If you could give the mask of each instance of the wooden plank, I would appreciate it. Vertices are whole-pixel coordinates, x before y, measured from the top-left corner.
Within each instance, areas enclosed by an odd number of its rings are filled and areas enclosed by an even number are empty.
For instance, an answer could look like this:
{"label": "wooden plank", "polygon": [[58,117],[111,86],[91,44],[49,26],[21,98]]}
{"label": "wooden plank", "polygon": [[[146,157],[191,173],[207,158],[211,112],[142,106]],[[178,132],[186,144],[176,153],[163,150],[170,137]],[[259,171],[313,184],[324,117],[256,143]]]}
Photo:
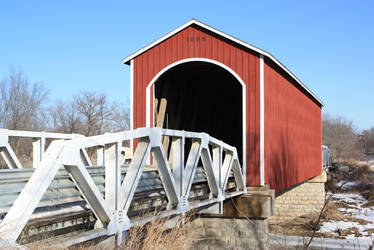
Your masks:
{"label": "wooden plank", "polygon": [[163,146],[166,156],[167,158],[169,154],[169,148],[170,140],[169,136],[164,136],[163,139],[163,143],[162,141]]}
{"label": "wooden plank", "polygon": [[161,98],[160,102],[160,106],[158,111],[156,127],[160,127],[161,128],[163,127],[166,113],[167,101],[167,99],[165,98]]}
{"label": "wooden plank", "polygon": [[[165,119],[166,113],[167,103],[167,99],[165,98],[161,98],[160,103],[158,110],[158,111],[156,111],[156,128],[157,127],[163,128],[164,126]],[[168,136],[164,136],[166,137],[163,137],[163,146],[164,150],[166,153],[166,155],[168,155],[168,151],[170,140]],[[156,109],[157,110],[158,103],[158,99],[155,99],[155,111]]]}

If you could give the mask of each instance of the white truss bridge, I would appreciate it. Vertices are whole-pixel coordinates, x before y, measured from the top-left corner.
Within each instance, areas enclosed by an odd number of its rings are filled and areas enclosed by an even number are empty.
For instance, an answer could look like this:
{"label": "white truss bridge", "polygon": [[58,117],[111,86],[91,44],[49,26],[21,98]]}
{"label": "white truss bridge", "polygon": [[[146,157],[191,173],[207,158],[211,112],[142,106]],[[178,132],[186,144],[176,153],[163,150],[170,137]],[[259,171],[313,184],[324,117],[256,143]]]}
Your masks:
{"label": "white truss bridge", "polygon": [[[117,241],[121,242],[122,232],[134,226],[146,223],[157,217],[167,217],[182,215],[191,210],[201,211],[218,214],[223,212],[223,200],[246,193],[245,177],[235,148],[206,134],[157,128],[141,128],[135,130],[88,137],[55,133],[0,130],[0,153],[8,168],[0,170],[0,246],[20,243],[23,234],[31,238],[37,234],[30,229],[35,223],[39,225],[52,220],[51,231],[63,230],[65,226],[61,218],[75,214],[84,215],[86,226],[79,227],[78,223],[72,227],[67,227],[68,231],[75,229],[78,233],[63,239],[62,244],[67,246],[104,236],[117,235]],[[33,168],[24,168],[9,143],[12,137],[28,138],[32,140],[33,154]],[[135,150],[132,159],[125,159],[122,153],[124,144],[130,145],[130,141],[134,142]],[[169,143],[165,148],[164,140],[167,136]],[[92,155],[96,156],[96,164],[92,163]]]}

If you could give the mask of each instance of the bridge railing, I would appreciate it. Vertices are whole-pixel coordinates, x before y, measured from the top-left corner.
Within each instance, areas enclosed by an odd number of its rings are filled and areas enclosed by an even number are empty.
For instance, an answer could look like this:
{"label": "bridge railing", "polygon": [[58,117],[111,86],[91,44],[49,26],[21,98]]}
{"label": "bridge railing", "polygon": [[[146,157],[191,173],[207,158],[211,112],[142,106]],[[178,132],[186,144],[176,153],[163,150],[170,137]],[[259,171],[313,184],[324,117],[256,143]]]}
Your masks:
{"label": "bridge railing", "polygon": [[322,169],[326,170],[327,169],[331,166],[332,166],[332,155],[331,151],[327,146],[323,145],[322,148]]}
{"label": "bridge railing", "polygon": [[[10,144],[10,138],[31,138],[32,142],[32,167],[35,168],[39,165],[43,158],[45,152],[47,148],[46,140],[57,140],[61,139],[66,140],[71,140],[77,138],[82,138],[85,136],[78,134],[70,134],[58,133],[30,131],[12,130],[4,129],[0,129],[0,154],[5,162],[6,166],[10,169],[19,169],[23,168],[20,160],[16,153],[13,149]],[[82,151],[82,156],[87,162],[87,164],[91,164],[90,159],[87,154],[86,151]]]}
{"label": "bridge railing", "polygon": [[[210,212],[221,213],[223,208],[222,203],[225,199],[246,193],[245,179],[235,148],[204,133],[197,133],[156,128],[143,128],[135,130],[96,136],[52,141],[39,164],[0,224],[0,234],[4,244],[14,244],[61,167],[65,169],[75,184],[80,193],[91,209],[98,221],[95,229],[89,231],[68,243],[73,244],[101,236],[117,234],[117,241],[121,242],[122,232],[135,225],[148,222],[156,216],[163,217],[183,214],[191,209],[198,208],[216,208]],[[154,167],[158,174],[167,199],[167,207],[155,215],[144,217],[137,217],[130,220],[129,211],[130,206],[134,199],[134,195],[139,186],[139,182],[147,162],[153,163]],[[105,175],[104,186],[104,194],[98,187],[86,167],[89,164],[81,152],[93,147],[103,148],[103,162]],[[199,162],[202,166],[202,170],[205,174],[210,194],[204,199],[190,199],[191,188],[197,173]],[[137,147],[124,176],[122,172],[122,158],[121,152],[124,142],[135,139]],[[169,136],[171,140],[172,155],[170,164],[162,144],[163,136]],[[235,183],[235,189],[227,188],[228,180],[231,175]],[[191,145],[187,150],[186,145]]]}

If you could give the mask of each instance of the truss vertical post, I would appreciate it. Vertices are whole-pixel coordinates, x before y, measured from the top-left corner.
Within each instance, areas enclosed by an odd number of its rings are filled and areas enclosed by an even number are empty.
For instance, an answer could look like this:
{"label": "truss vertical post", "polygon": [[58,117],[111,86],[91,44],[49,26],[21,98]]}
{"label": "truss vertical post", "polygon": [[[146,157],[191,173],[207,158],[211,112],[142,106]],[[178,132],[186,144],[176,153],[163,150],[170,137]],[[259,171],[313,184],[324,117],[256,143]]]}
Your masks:
{"label": "truss vertical post", "polygon": [[34,138],[32,139],[33,155],[33,168],[37,168],[37,167],[40,163],[42,158],[41,155],[41,138]]}
{"label": "truss vertical post", "polygon": [[219,188],[218,200],[220,201],[219,204],[219,213],[222,214],[223,212],[223,196],[224,189],[222,185],[222,151],[223,153],[222,146],[220,145],[213,145],[212,149],[213,159],[213,171],[215,175],[216,180],[218,184]]}
{"label": "truss vertical post", "polygon": [[40,161],[42,161],[44,157],[45,150],[46,144],[46,140],[45,133],[43,130],[41,133],[40,148]]}
{"label": "truss vertical post", "polygon": [[120,160],[121,152],[121,142],[115,142],[117,143],[106,144],[104,148],[104,156],[105,178],[105,199],[113,215],[116,220],[115,222],[117,229],[117,237],[116,235],[117,246],[120,246],[122,242],[122,221],[120,220],[122,211],[120,207],[120,199],[121,177],[121,158]]}
{"label": "truss vertical post", "polygon": [[104,155],[105,178],[105,199],[110,208],[112,212],[116,211],[118,204],[117,205],[118,199],[118,192],[117,185],[119,184],[120,180],[117,179],[121,177],[120,176],[118,165],[119,165],[118,160],[118,143],[105,144]]}
{"label": "truss vertical post", "polygon": [[222,146],[220,145],[214,145],[212,149],[213,157],[213,169],[215,173],[215,175],[218,179],[219,187],[222,188]]}
{"label": "truss vertical post", "polygon": [[184,163],[184,150],[185,138],[183,137],[172,137],[172,155],[173,153],[172,162],[173,174],[176,186],[177,194],[178,192],[179,197],[183,196],[184,191],[183,188]]}
{"label": "truss vertical post", "polygon": [[104,164],[104,148],[101,146],[97,146],[96,150],[97,156],[97,165],[99,166],[103,166]]}
{"label": "truss vertical post", "polygon": [[33,156],[33,168],[37,168],[43,158],[45,150],[45,146],[46,142],[45,132],[40,132],[40,137],[38,137],[32,138]]}

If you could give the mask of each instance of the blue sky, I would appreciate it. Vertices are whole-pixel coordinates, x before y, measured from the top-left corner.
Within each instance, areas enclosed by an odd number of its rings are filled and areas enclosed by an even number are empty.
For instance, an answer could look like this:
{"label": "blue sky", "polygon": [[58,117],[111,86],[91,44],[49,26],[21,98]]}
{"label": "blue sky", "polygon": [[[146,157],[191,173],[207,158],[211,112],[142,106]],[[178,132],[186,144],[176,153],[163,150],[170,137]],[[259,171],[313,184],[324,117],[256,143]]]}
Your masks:
{"label": "blue sky", "polygon": [[372,59],[374,55],[374,1],[243,1],[95,1],[36,1],[2,0],[0,4],[0,79],[9,74],[10,65],[21,67],[31,81],[43,82],[50,91],[50,101],[57,99],[67,99],[80,90],[92,90],[105,92],[110,99],[129,105],[129,67],[122,64],[122,59],[191,19],[195,18],[216,28],[270,52],[291,70],[316,94],[325,102],[324,111],[343,116],[354,121],[358,128],[365,129],[374,126],[374,69]]}

